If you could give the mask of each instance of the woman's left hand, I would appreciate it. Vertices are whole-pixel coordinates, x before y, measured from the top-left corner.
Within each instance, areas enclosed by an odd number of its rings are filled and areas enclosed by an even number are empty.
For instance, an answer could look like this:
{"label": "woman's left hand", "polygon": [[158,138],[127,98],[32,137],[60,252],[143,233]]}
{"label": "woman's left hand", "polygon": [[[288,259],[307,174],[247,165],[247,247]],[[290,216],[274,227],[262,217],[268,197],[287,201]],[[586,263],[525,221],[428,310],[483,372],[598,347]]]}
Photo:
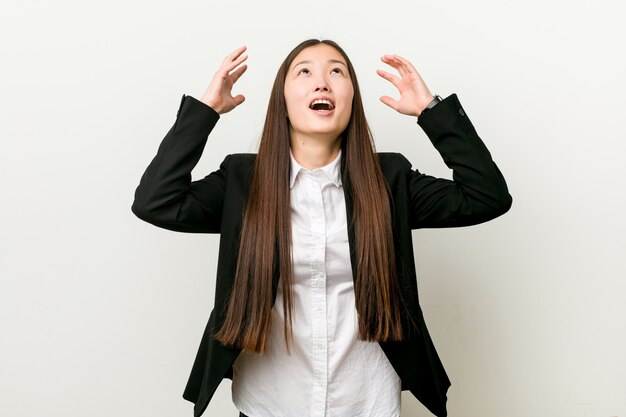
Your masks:
{"label": "woman's left hand", "polygon": [[383,78],[391,82],[399,91],[401,96],[398,101],[388,96],[381,96],[380,100],[385,104],[397,111],[403,114],[415,116],[419,116],[424,108],[434,99],[434,97],[413,65],[407,60],[397,55],[384,55],[381,59],[383,62],[395,68],[401,76],[399,77],[383,70],[377,70],[377,73]]}

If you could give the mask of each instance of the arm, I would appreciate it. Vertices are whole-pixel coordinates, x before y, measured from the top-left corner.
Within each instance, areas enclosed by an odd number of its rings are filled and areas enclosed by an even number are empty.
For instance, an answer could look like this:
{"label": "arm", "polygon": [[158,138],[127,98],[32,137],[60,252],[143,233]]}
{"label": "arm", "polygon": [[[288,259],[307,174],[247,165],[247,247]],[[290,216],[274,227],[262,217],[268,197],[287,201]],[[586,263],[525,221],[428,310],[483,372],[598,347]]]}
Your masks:
{"label": "arm", "polygon": [[400,76],[381,70],[376,70],[379,75],[393,84],[400,93],[399,101],[385,95],[380,98],[382,102],[400,113],[418,117],[418,122],[441,155],[449,168],[453,169],[453,180],[436,178],[411,170],[411,163],[401,155],[401,160],[410,176],[407,180],[409,197],[411,204],[411,228],[466,226],[481,223],[494,218],[508,211],[512,202],[506,183],[500,171],[493,161],[489,152],[475,130],[455,94],[448,97],[424,113],[424,110],[434,98],[420,75],[411,63],[399,55],[384,55],[381,60],[395,68]]}
{"label": "arm", "polygon": [[156,226],[175,231],[197,233],[219,233],[228,162],[230,155],[226,156],[219,169],[199,180],[191,182],[191,172],[200,158],[210,133],[219,119],[219,114],[209,106],[191,96],[183,95],[175,123],[162,141],[155,156],[145,171],[135,192],[135,197],[131,210],[139,218]]}
{"label": "arm", "polygon": [[409,173],[408,184],[411,203],[411,228],[457,227],[477,224],[490,220],[507,212],[513,202],[504,178],[485,145],[478,135],[465,111],[461,105],[456,94],[452,94],[419,118],[418,122],[442,157],[447,166],[453,170],[453,180],[432,177],[410,169],[411,163],[403,157]]}
{"label": "arm", "polygon": [[156,155],[144,173],[135,192],[135,198],[131,210],[137,217],[156,226],[175,231],[195,233],[220,233],[222,210],[227,179],[227,173],[230,155],[226,156],[219,169],[200,180],[191,182],[191,172],[201,157],[209,135],[222,114],[230,111],[242,103],[246,98],[242,95],[232,96],[231,91],[234,84],[246,70],[247,66],[241,64],[247,59],[247,55],[242,55],[247,48],[243,45],[227,56],[215,74],[201,100],[183,95],[179,108],[176,121],[163,140]]}

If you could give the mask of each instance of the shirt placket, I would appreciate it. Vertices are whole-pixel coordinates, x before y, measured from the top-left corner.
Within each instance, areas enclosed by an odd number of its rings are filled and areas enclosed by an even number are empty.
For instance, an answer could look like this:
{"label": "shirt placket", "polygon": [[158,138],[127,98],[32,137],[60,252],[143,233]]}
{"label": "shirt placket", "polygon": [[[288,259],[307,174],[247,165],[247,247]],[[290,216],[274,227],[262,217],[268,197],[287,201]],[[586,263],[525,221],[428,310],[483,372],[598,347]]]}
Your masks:
{"label": "shirt placket", "polygon": [[311,417],[324,417],[326,408],[328,356],[327,351],[326,282],[325,249],[326,243],[326,223],[322,192],[323,186],[322,171],[315,171],[311,174],[310,189],[311,243],[311,300],[313,368],[313,383],[311,407]]}

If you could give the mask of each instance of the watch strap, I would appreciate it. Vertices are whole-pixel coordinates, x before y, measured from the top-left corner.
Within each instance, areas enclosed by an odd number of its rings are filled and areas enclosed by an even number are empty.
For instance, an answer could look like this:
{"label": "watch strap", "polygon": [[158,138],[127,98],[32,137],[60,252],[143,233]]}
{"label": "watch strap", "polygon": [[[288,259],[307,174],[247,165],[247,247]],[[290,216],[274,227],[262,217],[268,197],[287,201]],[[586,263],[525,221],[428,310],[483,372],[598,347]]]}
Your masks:
{"label": "watch strap", "polygon": [[434,95],[434,97],[422,111],[419,117],[420,117],[425,113],[431,109],[437,104],[443,100],[440,95]]}

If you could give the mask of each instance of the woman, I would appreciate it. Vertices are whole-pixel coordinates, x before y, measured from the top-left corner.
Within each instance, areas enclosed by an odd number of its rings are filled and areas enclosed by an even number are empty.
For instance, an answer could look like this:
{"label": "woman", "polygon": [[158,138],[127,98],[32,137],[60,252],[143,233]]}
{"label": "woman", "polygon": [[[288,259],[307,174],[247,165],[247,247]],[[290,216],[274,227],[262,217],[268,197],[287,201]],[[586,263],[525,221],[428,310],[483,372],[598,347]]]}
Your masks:
{"label": "woman", "polygon": [[446,416],[446,393],[450,383],[426,328],[418,299],[411,229],[466,226],[481,223],[499,216],[509,210],[512,200],[503,177],[454,93],[445,99],[433,96],[411,63],[398,55],[384,55],[382,61],[398,70],[399,76],[380,70],[378,74],[399,89],[400,99],[381,96],[381,101],[398,112],[415,117],[452,171],[454,180],[435,178],[411,169],[411,163],[399,153],[377,153],[367,124],[354,68],[344,50],[333,41],[306,40],[292,50],[282,64],[274,82],[258,154],[228,154],[218,170],[193,183],[190,172],[198,162],[210,133],[220,117],[245,101],[243,95],[231,96],[232,86],[247,69],[243,46],[226,57],[200,101],[183,94],[176,120],[137,186],[132,211],[141,219],[171,231],[221,233],[214,304],[183,397],[195,403],[194,417],[202,415],[222,378],[231,378],[233,401],[244,417],[300,416],[400,416],[400,391],[408,390],[437,416]]}

